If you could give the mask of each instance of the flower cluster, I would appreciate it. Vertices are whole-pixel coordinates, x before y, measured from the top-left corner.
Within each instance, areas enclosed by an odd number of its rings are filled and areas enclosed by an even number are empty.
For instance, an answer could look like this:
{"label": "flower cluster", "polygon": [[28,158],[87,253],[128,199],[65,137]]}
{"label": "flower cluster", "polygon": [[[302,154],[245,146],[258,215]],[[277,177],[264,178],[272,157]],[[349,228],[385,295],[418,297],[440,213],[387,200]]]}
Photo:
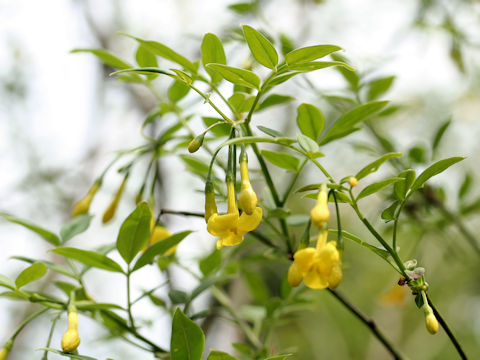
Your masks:
{"label": "flower cluster", "polygon": [[328,207],[328,193],[324,185],[319,193],[317,203],[311,211],[311,222],[320,228],[318,236],[316,248],[308,247],[298,250],[294,255],[294,262],[290,267],[288,273],[288,281],[291,286],[298,286],[303,279],[306,286],[313,289],[336,288],[342,279],[342,275],[341,254],[337,248],[337,243],[334,241],[327,242],[328,236],[328,231],[326,225],[330,215]]}
{"label": "flower cluster", "polygon": [[258,200],[249,180],[246,156],[241,156],[240,161],[242,188],[240,195],[240,204],[243,211],[240,216],[236,201],[235,187],[232,174],[227,174],[227,199],[228,209],[226,214],[220,215],[218,214],[216,205],[213,184],[207,179],[205,190],[206,199],[205,204],[205,219],[207,223],[207,229],[210,234],[220,237],[217,241],[217,249],[221,249],[224,246],[233,246],[242,242],[245,234],[253,230],[260,224],[263,214],[262,208],[257,205]]}

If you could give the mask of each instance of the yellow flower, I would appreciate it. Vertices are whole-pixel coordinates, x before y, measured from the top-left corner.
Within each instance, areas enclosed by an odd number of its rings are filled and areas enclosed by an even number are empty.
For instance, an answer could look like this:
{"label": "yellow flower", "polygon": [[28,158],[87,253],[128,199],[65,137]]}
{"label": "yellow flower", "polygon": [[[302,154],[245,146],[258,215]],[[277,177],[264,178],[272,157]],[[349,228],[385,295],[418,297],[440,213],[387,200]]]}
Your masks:
{"label": "yellow flower", "polygon": [[303,278],[302,274],[298,269],[294,261],[289,268],[288,272],[288,276],[287,279],[290,286],[295,287],[299,286]]}
{"label": "yellow flower", "polygon": [[62,338],[61,344],[63,352],[71,352],[75,350],[80,344],[80,340],[77,328],[78,319],[77,312],[71,310],[68,314],[68,328]]}
{"label": "yellow flower", "polygon": [[348,181],[350,185],[350,186],[354,187],[358,185],[358,179],[355,177],[350,177],[348,180]]}
{"label": "yellow flower", "polygon": [[220,215],[216,212],[208,217],[207,225],[207,229],[210,234],[219,237],[217,244],[217,249],[220,249],[224,246],[231,246],[239,244],[243,241],[243,235],[250,231],[254,230],[258,226],[261,221],[263,213],[262,209],[260,207],[256,207],[251,215],[249,215],[245,212],[240,216],[236,205],[234,184],[233,181],[227,181],[228,199],[228,214]]}
{"label": "yellow flower", "polygon": [[257,196],[252,187],[250,182],[248,170],[248,164],[247,160],[246,153],[242,152],[240,159],[240,168],[242,185],[240,194],[239,199],[240,204],[244,212],[249,215],[253,214],[257,206],[258,201]]}
{"label": "yellow flower", "polygon": [[386,306],[389,305],[395,306],[400,306],[404,304],[406,299],[406,297],[408,294],[408,287],[406,286],[400,286],[396,284],[395,284],[393,288],[387,292],[381,295],[379,300],[381,304]]}
{"label": "yellow flower", "polygon": [[[156,225],[151,235],[150,239],[149,244],[152,245],[171,236],[172,234],[168,229],[163,226],[159,225]],[[177,247],[176,245],[169,249],[163,254],[166,255],[170,255],[174,253]]]}
{"label": "yellow flower", "polygon": [[328,206],[328,194],[326,186],[322,184],[322,187],[318,195],[317,204],[312,209],[310,213],[311,217],[312,223],[318,227],[322,227],[328,220],[330,216],[330,212]]}
{"label": "yellow flower", "polygon": [[335,240],[327,243],[328,230],[323,230],[319,232],[316,248],[309,247],[296,252],[294,256],[294,263],[297,269],[301,274],[306,286],[313,289],[336,288],[342,279],[341,256],[337,249]]}
{"label": "yellow flower", "polygon": [[217,213],[217,208],[215,200],[214,188],[213,183],[209,180],[207,180],[205,187],[205,222],[206,220],[207,224],[209,219],[212,215]]}
{"label": "yellow flower", "polygon": [[95,194],[100,187],[101,183],[101,181],[96,181],[89,190],[85,197],[76,203],[73,209],[72,213],[72,217],[78,216],[79,215],[88,213],[91,202],[92,201]]}

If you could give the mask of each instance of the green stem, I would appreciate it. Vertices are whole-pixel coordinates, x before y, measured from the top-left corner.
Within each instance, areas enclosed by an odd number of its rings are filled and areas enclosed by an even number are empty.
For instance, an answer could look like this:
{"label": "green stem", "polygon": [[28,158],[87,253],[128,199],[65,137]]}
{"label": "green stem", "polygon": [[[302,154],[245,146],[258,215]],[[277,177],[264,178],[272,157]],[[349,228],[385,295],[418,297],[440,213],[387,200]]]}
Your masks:
{"label": "green stem", "polygon": [[394,221],[393,231],[392,242],[392,247],[395,252],[397,252],[397,247],[396,245],[397,241],[397,231],[399,218],[403,209],[404,205],[405,205],[406,201],[402,201],[397,211]]}
{"label": "green stem", "polygon": [[378,328],[374,320],[368,317],[364,314],[356,307],[351,303],[341,294],[335,290],[327,289],[331,295],[332,295],[338,300],[351,312],[361,321],[368,327],[373,334],[384,346],[394,359],[403,359],[402,355],[395,349],[393,345]]}
{"label": "green stem", "polygon": [[14,341],[16,337],[23,329],[26,325],[27,325],[33,320],[47,311],[51,309],[48,308],[46,308],[32,314],[28,317],[21,323],[17,329],[12,335],[10,338],[11,341]]}
{"label": "green stem", "polygon": [[[61,313],[59,313],[52,321],[52,325],[51,325],[45,348],[49,348],[50,347],[51,341],[53,337],[55,327],[57,322],[60,318],[61,317]],[[41,360],[48,360],[48,356],[49,352],[50,351],[46,350],[44,352]]]}
{"label": "green stem", "polygon": [[191,84],[189,85],[187,85],[191,88],[201,96],[202,96],[207,103],[212,106],[212,107],[225,121],[233,126],[235,126],[235,122],[228,118],[210,99],[209,96],[206,95],[201,91]]}
{"label": "green stem", "polygon": [[308,159],[304,159],[299,168],[295,174],[288,187],[286,190],[282,200],[281,201],[281,206],[283,206],[287,201],[290,194],[304,167],[308,162]]}
{"label": "green stem", "polygon": [[132,305],[130,289],[130,275],[131,277],[130,267],[127,271],[126,277],[127,297],[127,311],[130,323],[130,326],[134,329],[135,329],[135,325],[133,316],[132,311]]}
{"label": "green stem", "polygon": [[435,316],[442,327],[453,344],[458,353],[462,359],[467,359],[467,357],[462,348],[460,344],[450,329],[448,325],[436,308],[432,302],[429,296],[426,294],[427,299],[429,304],[432,309]]}

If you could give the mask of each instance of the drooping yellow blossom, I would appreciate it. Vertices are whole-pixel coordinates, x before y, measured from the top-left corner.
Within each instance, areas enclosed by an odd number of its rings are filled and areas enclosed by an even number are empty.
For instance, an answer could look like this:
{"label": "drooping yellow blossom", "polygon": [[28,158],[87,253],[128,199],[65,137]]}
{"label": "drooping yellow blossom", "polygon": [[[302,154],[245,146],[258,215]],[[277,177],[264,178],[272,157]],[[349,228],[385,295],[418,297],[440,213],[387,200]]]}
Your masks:
{"label": "drooping yellow blossom", "polygon": [[62,338],[61,345],[63,351],[68,353],[73,351],[80,345],[80,340],[77,328],[78,320],[78,316],[76,311],[69,311],[68,316],[68,328]]}
{"label": "drooping yellow blossom", "polygon": [[227,183],[228,196],[227,194],[228,204],[228,214],[220,215],[216,212],[208,217],[207,225],[207,229],[210,234],[219,237],[217,244],[217,249],[220,249],[224,246],[231,246],[239,244],[243,241],[243,235],[250,231],[254,230],[258,226],[261,221],[263,213],[262,209],[260,207],[256,207],[251,215],[248,215],[245,211],[240,217],[236,203],[234,183],[230,179]]}
{"label": "drooping yellow blossom", "polygon": [[5,360],[9,352],[5,347],[0,350],[0,360]]}
{"label": "drooping yellow blossom", "polygon": [[429,303],[425,303],[423,306],[424,311],[425,315],[425,321],[426,327],[429,333],[433,334],[437,333],[438,329],[439,329],[439,325],[438,321],[435,316],[432,309],[428,304]]}
{"label": "drooping yellow blossom", "polygon": [[312,209],[310,213],[312,223],[318,227],[322,227],[328,220],[330,216],[330,212],[328,206],[328,192],[326,186],[322,184],[322,187],[318,195],[317,203]]}
{"label": "drooping yellow blossom", "polygon": [[248,168],[248,163],[246,153],[242,152],[240,159],[241,187],[239,199],[240,204],[244,212],[249,215],[253,214],[257,206],[258,201],[256,193],[254,191],[250,182]]}
{"label": "drooping yellow blossom", "polygon": [[303,278],[302,274],[298,269],[294,261],[290,266],[288,271],[288,275],[287,279],[290,286],[295,287],[299,286]]}
{"label": "drooping yellow blossom", "polygon": [[79,215],[88,213],[91,202],[92,201],[95,194],[100,187],[101,183],[101,181],[96,181],[89,190],[87,194],[79,201],[75,204],[72,213],[72,217],[78,216]]}
{"label": "drooping yellow blossom", "polygon": [[113,217],[114,216],[120,199],[124,190],[126,182],[128,178],[128,173],[124,178],[114,197],[114,198],[109,206],[105,212],[102,219],[102,222],[105,223],[109,222]]}
{"label": "drooping yellow blossom", "polygon": [[352,176],[352,177],[349,178],[348,181],[350,185],[350,186],[354,187],[358,185],[358,180],[357,178]]}
{"label": "drooping yellow blossom", "polygon": [[316,248],[309,247],[297,251],[294,256],[294,263],[297,269],[302,275],[305,285],[313,289],[336,288],[342,279],[341,255],[337,248],[335,240],[327,243],[328,231],[324,229],[319,232]]}

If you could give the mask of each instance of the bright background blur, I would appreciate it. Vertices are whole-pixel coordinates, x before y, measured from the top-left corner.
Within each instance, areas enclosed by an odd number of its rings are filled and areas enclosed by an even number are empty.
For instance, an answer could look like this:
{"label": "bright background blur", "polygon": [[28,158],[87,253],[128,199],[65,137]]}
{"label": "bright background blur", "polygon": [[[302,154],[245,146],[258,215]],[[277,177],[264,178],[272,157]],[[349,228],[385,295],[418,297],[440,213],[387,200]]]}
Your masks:
{"label": "bright background blur", "polygon": [[[262,20],[240,15],[227,9],[228,1],[212,0],[114,1],[51,0],[47,2],[27,0],[0,1],[0,209],[37,223],[48,229],[57,230],[68,220],[72,204],[82,196],[118,150],[141,144],[140,125],[155,103],[150,94],[140,87],[119,82],[92,55],[68,53],[75,48],[106,48],[128,60],[132,60],[137,43],[115,32],[120,31],[164,43],[190,59],[199,58],[201,37],[208,31],[223,36],[228,29],[247,23],[275,34],[286,33],[300,46],[326,43],[339,45],[358,71],[375,75],[396,75],[396,83],[387,98],[410,107],[410,111],[385,125],[384,129],[395,141],[401,151],[425,142],[441,122],[451,117],[454,121],[444,139],[439,158],[458,155],[468,156],[464,163],[432,181],[444,186],[447,193],[456,192],[466,170],[478,175],[480,123],[480,56],[480,3],[476,1],[325,0],[321,1],[266,0],[261,2]],[[410,327],[402,319],[404,308],[381,307],[375,299],[395,281],[393,274],[384,275],[385,265],[353,246],[361,258],[351,258],[351,264],[374,268],[360,272],[345,268],[345,283],[340,287],[372,316],[404,350],[427,341],[424,352],[408,354],[413,358],[456,358],[442,333],[433,340],[424,330],[422,317],[410,301],[404,306],[413,309]],[[466,246],[454,260],[434,244],[421,249],[436,254],[427,261],[439,273],[426,273],[432,290],[447,318],[469,351],[480,348],[480,290],[478,258],[469,253]],[[1,256],[0,273],[14,278],[26,265],[8,257],[16,255],[49,259],[48,246],[23,228],[0,221]],[[192,190],[203,188],[201,182],[190,176],[173,177],[168,174],[187,173],[183,164],[170,157],[162,162],[166,190],[162,206],[168,209],[202,211],[203,201],[201,194]],[[88,319],[81,318],[82,349],[92,349],[98,358],[132,359],[142,357],[141,352],[120,341],[100,341],[107,332]],[[194,227],[198,232],[179,245],[179,258],[187,265],[212,249],[214,240],[205,232],[203,220],[166,217],[169,228],[174,232]],[[344,340],[325,344],[306,334],[312,351],[330,359],[373,358],[379,348],[375,340],[363,353],[353,354],[344,349],[342,341],[362,342],[368,340],[367,330],[360,325],[352,325],[350,334],[343,334]],[[371,158],[356,152],[349,143],[366,139],[356,135],[329,147],[324,165],[337,177],[352,173]],[[115,240],[120,222],[132,209],[133,201],[122,201],[116,221],[103,228],[97,215],[89,231],[72,241],[72,246],[92,247]],[[113,274],[92,270],[87,277],[90,292],[100,301],[124,303],[124,285]],[[12,359],[32,359],[31,349],[43,347],[49,322],[44,320],[25,330],[16,342]],[[0,343],[6,339],[29,310],[28,305],[0,298]],[[139,316],[155,322],[150,333],[161,345],[169,347],[170,318],[147,302],[136,310]],[[281,126],[295,117],[294,108],[300,102],[317,102],[317,95],[306,90],[305,83],[299,79],[288,89],[293,96],[300,91],[304,93],[291,108],[274,113],[279,121],[268,125],[268,117],[259,117],[259,121],[270,127]],[[329,95],[341,91],[344,85],[338,73],[332,70],[324,70],[308,77]],[[121,180],[113,173],[107,176],[104,189],[94,201],[91,212],[101,214]],[[144,272],[135,279],[135,292],[161,282],[161,276]],[[228,338],[208,339],[207,346],[230,350]],[[178,269],[179,288],[189,289],[195,281]],[[451,56],[453,45],[461,47],[464,70]],[[142,179],[132,179],[125,198],[133,198]],[[442,288],[443,276],[466,287]],[[445,23],[446,13],[462,35],[461,40]],[[238,66],[244,59],[243,54],[228,56],[229,64]],[[478,214],[466,219],[470,230],[478,228]],[[333,316],[324,311],[333,305],[327,300],[318,318]],[[192,111],[209,112],[201,103]],[[58,330],[53,343],[58,344],[63,330]],[[447,197],[449,205],[455,206],[455,196]],[[337,321],[349,325],[347,314]],[[452,229],[445,235],[455,239],[456,233]],[[420,10],[421,4],[429,5],[423,15]],[[403,321],[403,330],[392,328]],[[419,332],[407,337],[404,333],[409,331]],[[437,345],[438,352],[429,353]]]}

